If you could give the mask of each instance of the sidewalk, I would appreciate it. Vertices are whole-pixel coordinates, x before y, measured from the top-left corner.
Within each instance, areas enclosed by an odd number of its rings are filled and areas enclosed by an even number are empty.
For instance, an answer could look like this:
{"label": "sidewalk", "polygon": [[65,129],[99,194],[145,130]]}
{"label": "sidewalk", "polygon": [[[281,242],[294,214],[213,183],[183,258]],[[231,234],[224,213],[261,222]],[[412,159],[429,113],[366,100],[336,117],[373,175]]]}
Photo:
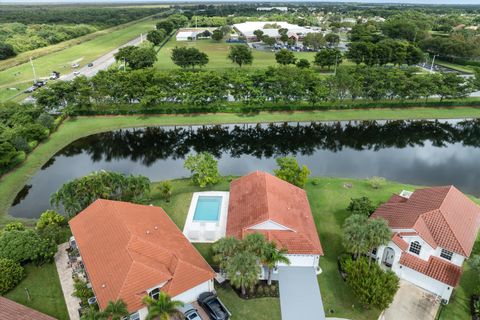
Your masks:
{"label": "sidewalk", "polygon": [[68,267],[68,255],[66,250],[70,244],[64,243],[58,246],[58,250],[55,256],[55,262],[60,280],[61,285],[67,307],[70,320],[80,320],[78,311],[80,299],[72,296],[74,289],[74,284],[72,276],[72,269]]}

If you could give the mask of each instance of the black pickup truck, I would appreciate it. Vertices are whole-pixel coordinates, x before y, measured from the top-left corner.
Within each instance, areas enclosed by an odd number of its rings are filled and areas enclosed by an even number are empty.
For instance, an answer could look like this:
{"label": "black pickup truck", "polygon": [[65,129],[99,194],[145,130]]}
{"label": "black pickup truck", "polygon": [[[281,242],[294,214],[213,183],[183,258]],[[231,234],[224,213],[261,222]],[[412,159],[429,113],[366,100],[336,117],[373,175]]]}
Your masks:
{"label": "black pickup truck", "polygon": [[201,307],[202,307],[212,320],[228,320],[230,316],[229,312],[223,304],[215,294],[211,292],[205,292],[199,295],[198,301]]}

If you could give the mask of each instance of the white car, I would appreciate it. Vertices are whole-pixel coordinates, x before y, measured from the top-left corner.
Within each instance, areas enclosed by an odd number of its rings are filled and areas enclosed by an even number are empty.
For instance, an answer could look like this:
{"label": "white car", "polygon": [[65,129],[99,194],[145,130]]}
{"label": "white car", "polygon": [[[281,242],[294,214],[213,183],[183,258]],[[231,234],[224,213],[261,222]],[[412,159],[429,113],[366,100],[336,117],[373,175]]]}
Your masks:
{"label": "white car", "polygon": [[73,65],[72,63],[72,68],[78,68],[80,65],[78,63],[74,63]]}
{"label": "white car", "polygon": [[76,71],[72,73],[74,74],[72,75],[76,76],[80,75],[80,72],[78,71]]}

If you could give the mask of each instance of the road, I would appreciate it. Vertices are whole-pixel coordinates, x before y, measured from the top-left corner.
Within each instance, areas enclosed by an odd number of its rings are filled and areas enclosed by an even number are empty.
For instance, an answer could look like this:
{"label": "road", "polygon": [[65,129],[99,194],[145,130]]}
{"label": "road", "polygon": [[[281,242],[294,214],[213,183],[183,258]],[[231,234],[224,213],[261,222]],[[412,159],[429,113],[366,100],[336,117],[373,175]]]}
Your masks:
{"label": "road", "polygon": [[[90,67],[86,65],[79,69],[74,70],[80,72],[80,75],[84,75],[88,77],[92,77],[98,73],[99,71],[104,70],[111,66],[115,61],[114,55],[117,53],[120,48],[127,46],[135,46],[141,43],[143,37],[141,36],[130,41],[116,49],[98,58],[92,62],[94,66]],[[73,72],[68,74],[60,76],[60,80],[68,81],[72,80],[75,76]]]}

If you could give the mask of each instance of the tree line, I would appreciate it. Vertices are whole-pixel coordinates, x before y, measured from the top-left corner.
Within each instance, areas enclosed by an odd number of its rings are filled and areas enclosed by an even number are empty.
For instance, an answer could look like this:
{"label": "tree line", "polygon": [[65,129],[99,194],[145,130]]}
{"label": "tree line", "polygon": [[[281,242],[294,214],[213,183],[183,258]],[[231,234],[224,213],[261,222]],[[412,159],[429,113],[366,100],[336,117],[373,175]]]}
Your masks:
{"label": "tree line", "polygon": [[19,106],[12,103],[0,104],[0,174],[4,173],[11,168],[25,159],[27,153],[31,152],[37,145],[40,142],[46,139],[49,135],[59,124],[61,119],[56,120],[52,116],[45,112],[43,108],[30,105]]}
{"label": "tree line", "polygon": [[19,53],[47,46],[88,34],[98,30],[96,27],[84,24],[72,25],[44,24],[32,24],[28,25],[19,23],[10,23],[8,24],[0,24],[0,60],[9,58]]}
{"label": "tree line", "polygon": [[247,105],[267,103],[292,103],[307,102],[314,105],[323,101],[340,101],[348,99],[355,100],[361,99],[375,101],[388,99],[409,100],[427,99],[435,96],[441,99],[467,97],[478,85],[478,80],[468,80],[452,73],[419,74],[413,69],[362,66],[356,67],[339,66],[334,75],[324,76],[310,69],[291,66],[281,66],[258,70],[245,70],[241,69],[222,71],[203,70],[199,71],[159,71],[151,68],[128,71],[118,70],[101,71],[92,78],[78,77],[70,82],[59,81],[34,93],[39,106],[55,109],[59,107],[68,107],[72,110],[91,110],[100,105],[110,105],[113,109],[119,105],[131,104],[132,108],[168,105],[182,105],[203,106],[215,104],[224,104],[232,100]]}

